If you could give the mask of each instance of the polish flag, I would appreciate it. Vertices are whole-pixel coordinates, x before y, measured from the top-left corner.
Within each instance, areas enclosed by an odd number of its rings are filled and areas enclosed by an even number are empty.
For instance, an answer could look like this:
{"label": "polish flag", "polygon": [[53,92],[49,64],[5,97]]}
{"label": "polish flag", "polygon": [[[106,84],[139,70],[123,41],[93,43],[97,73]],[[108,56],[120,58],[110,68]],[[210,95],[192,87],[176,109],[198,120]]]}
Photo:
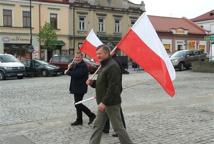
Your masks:
{"label": "polish flag", "polygon": [[175,80],[176,75],[175,74],[175,70],[167,54],[165,49],[156,32],[149,19],[145,13],[140,16],[140,17],[128,32],[123,38],[117,45],[118,48],[126,54],[137,63],[148,73],[154,78],[157,80],[157,81],[162,87],[170,96],[174,96],[175,92],[175,90],[172,81]]}
{"label": "polish flag", "polygon": [[103,44],[96,35],[93,30],[93,28],[89,33],[82,45],[80,49],[80,51],[91,57],[94,61],[98,63],[99,61],[96,55],[96,48],[101,45],[103,45]]}

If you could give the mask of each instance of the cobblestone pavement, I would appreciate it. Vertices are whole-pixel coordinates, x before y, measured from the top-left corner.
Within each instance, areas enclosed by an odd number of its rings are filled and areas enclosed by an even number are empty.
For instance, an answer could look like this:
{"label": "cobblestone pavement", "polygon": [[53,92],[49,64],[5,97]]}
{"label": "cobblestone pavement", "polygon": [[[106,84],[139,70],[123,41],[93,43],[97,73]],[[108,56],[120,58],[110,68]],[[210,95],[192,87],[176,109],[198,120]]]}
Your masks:
{"label": "cobblestone pavement", "polygon": [[[214,144],[214,74],[204,73],[194,73],[190,71],[177,72],[177,78],[174,83],[176,90],[176,94],[174,98],[169,97],[153,79],[146,73],[139,71],[123,76],[123,82],[124,90],[122,95],[123,103],[122,105],[127,125],[127,130],[132,140],[137,144]],[[92,126],[87,126],[88,118],[84,115],[84,122],[83,126],[71,127],[70,123],[75,120],[75,112],[72,95],[68,94],[69,77],[65,76],[58,77],[38,78],[26,78],[22,80],[8,80],[0,82],[0,144],[87,144],[92,131]],[[119,140],[111,136],[113,130],[111,129],[110,134],[103,134],[102,140],[101,144],[118,144]],[[96,113],[96,106],[95,101],[90,101],[85,104]],[[94,96],[94,90],[90,88],[85,98]]]}

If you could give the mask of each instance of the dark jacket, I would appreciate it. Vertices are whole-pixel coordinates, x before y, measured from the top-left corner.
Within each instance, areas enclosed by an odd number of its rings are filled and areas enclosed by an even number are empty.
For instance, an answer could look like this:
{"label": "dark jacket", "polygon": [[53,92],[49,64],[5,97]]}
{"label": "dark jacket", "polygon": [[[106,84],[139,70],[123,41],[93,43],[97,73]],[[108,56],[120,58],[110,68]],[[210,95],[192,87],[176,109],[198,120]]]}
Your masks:
{"label": "dark jacket", "polygon": [[71,76],[70,85],[70,93],[75,94],[83,94],[87,92],[87,88],[86,81],[88,79],[88,75],[89,73],[88,68],[85,62],[83,61],[79,62],[81,63],[75,64],[73,65],[71,69],[69,69],[69,70],[66,74],[70,76]]}
{"label": "dark jacket", "polygon": [[102,103],[108,106],[119,104],[121,103],[121,95],[120,97],[122,90],[122,75],[121,70],[119,66],[116,61],[111,58],[109,58],[101,62],[101,68],[99,71],[98,76],[96,82],[96,96],[97,104]]}

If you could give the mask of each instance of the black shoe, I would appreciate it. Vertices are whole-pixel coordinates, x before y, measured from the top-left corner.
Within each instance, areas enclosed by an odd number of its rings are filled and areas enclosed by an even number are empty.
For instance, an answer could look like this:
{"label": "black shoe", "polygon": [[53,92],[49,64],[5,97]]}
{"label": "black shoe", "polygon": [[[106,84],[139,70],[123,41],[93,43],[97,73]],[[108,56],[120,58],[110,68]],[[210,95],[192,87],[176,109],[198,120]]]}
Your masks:
{"label": "black shoe", "polygon": [[71,122],[71,126],[74,126],[80,125],[84,124],[80,121],[76,121],[72,123]]}
{"label": "black shoe", "polygon": [[114,133],[113,135],[112,133],[112,137],[118,137],[118,134]]}
{"label": "black shoe", "polygon": [[109,132],[109,130],[105,130],[104,128],[103,133],[104,133],[108,134]]}
{"label": "black shoe", "polygon": [[90,125],[92,122],[93,124],[93,122],[96,117],[96,116],[93,112],[92,115],[89,119],[88,125]]}

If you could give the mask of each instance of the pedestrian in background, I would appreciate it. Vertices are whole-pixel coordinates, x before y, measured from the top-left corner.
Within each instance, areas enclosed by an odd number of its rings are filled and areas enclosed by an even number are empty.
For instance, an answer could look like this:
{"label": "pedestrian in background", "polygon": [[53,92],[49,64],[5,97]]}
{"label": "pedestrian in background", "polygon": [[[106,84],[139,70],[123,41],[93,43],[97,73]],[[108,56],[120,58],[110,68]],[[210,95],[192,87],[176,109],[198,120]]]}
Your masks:
{"label": "pedestrian in background", "polygon": [[103,129],[108,118],[109,118],[114,130],[118,135],[119,139],[122,144],[132,144],[132,142],[129,137],[127,132],[122,123],[121,115],[120,114],[121,102],[122,82],[122,74],[119,66],[116,61],[112,59],[110,55],[110,51],[109,47],[105,45],[102,45],[97,48],[96,53],[97,57],[99,60],[101,64],[101,68],[98,73],[97,81],[88,79],[85,84],[91,85],[91,86],[96,88],[96,99],[98,106],[97,116],[95,121],[94,124],[94,130],[92,136],[91,136],[89,144],[100,144]]}
{"label": "pedestrian in background", "polygon": [[[88,74],[89,74],[88,68],[86,64],[83,60],[83,56],[81,52],[76,52],[75,55],[73,63],[69,64],[68,67],[68,68],[64,73],[70,76],[71,76],[70,84],[70,88],[69,89],[71,94],[74,94],[74,99],[75,103],[80,101],[82,100],[85,93],[87,93],[87,87],[88,87],[85,82],[88,78]],[[77,117],[75,121],[72,123],[71,124],[72,126],[81,125],[83,124],[82,113],[83,112],[89,117],[89,121],[88,124],[91,124],[95,118],[96,117],[94,113],[90,111],[90,109],[86,107],[86,106],[82,104],[77,104],[79,105],[75,105]]]}

